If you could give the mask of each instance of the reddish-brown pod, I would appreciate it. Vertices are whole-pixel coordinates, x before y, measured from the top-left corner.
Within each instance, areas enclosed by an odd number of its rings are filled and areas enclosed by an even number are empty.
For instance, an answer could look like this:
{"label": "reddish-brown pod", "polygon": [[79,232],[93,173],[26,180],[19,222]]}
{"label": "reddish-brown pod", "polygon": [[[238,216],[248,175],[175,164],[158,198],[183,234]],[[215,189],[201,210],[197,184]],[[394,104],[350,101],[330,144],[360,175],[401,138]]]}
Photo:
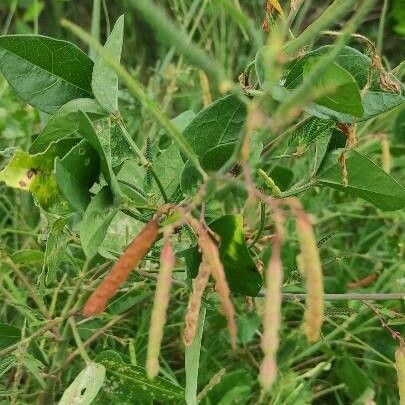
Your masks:
{"label": "reddish-brown pod", "polygon": [[146,224],[139,234],[134,239],[97,288],[88,299],[82,311],[83,315],[87,317],[96,315],[104,311],[106,307],[107,301],[115,295],[120,285],[128,279],[130,273],[138,264],[140,260],[144,257],[158,237],[158,218],[155,218]]}

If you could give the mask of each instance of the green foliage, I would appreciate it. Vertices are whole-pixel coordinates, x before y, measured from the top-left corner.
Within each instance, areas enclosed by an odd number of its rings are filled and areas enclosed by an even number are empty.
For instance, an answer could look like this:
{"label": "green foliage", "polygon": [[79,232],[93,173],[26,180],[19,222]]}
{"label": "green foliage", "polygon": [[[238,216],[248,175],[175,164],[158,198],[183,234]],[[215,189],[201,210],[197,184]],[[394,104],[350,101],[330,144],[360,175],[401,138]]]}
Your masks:
{"label": "green foliage", "polygon": [[[0,398],[8,403],[118,404],[251,404],[396,403],[394,353],[405,324],[401,299],[364,305],[354,293],[403,294],[403,209],[405,205],[404,172],[404,76],[400,52],[401,40],[393,31],[401,32],[400,2],[337,0],[328,6],[322,2],[297,2],[297,10],[289,10],[289,2],[281,2],[282,14],[275,9],[264,17],[262,1],[245,2],[177,0],[162,2],[130,0],[114,5],[96,0],[92,9],[86,2],[30,1],[0,1],[4,24],[0,40],[0,123]],[[325,293],[344,294],[346,301],[330,301],[326,295],[322,340],[309,346],[299,326],[304,311],[297,294],[308,292],[296,270],[297,244],[294,211],[286,209],[287,197],[298,198],[311,218],[320,243]],[[238,349],[231,351],[218,285],[210,278],[203,296],[198,336],[187,349],[180,342],[188,300],[203,257],[197,236],[187,222],[189,214],[198,219],[218,248],[236,315]],[[262,392],[256,376],[263,356],[261,344],[264,305],[263,288],[276,231],[275,205],[284,212],[282,297],[295,299],[282,305],[277,379],[268,393]],[[159,237],[107,306],[105,312],[91,319],[82,319],[81,308],[108,270],[142,228],[167,203],[159,220]],[[160,375],[150,382],[144,368],[152,305],[160,264],[162,239],[170,224],[176,260],[160,355]],[[73,34],[89,49],[90,58],[73,43]],[[55,22],[73,15],[84,30],[63,19],[62,28]],[[260,32],[263,18],[270,24],[268,38]],[[38,35],[41,31],[68,41]]]}
{"label": "green foliage", "polygon": [[88,97],[92,94],[90,81],[93,67],[93,63],[81,50],[71,43],[41,36],[28,35],[24,36],[11,35],[0,37],[0,46],[1,71],[20,97],[26,102],[43,111],[50,113],[54,112],[60,107],[69,101],[82,97]]}

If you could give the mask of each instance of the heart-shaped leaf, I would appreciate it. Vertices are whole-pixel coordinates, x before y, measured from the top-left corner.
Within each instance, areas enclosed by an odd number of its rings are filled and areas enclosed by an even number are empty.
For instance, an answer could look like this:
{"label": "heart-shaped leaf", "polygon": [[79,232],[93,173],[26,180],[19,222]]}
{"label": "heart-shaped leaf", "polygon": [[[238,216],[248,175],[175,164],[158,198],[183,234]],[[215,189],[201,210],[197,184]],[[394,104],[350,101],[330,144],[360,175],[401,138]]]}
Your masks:
{"label": "heart-shaped leaf", "polygon": [[85,97],[91,97],[92,93],[91,86],[91,79],[93,63],[87,55],[74,45],[68,42],[38,35],[8,35],[0,37],[0,69],[7,80],[23,100],[42,111],[49,113],[54,112],[70,100]]}

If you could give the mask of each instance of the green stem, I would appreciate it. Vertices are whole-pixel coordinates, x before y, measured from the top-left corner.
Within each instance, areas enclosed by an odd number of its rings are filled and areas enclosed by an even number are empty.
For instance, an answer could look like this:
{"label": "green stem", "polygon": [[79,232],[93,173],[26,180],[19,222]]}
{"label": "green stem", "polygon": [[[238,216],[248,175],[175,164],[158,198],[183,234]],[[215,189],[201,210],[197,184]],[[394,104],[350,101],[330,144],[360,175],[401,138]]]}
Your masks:
{"label": "green stem", "polygon": [[261,236],[263,232],[265,226],[266,210],[266,204],[262,202],[260,204],[260,225],[258,230],[253,240],[249,246],[249,248],[252,248],[257,242]]}
{"label": "green stem", "polygon": [[197,389],[199,362],[200,358],[201,344],[204,325],[206,312],[206,308],[203,306],[200,311],[198,329],[193,342],[190,347],[187,347],[185,351],[185,364],[186,376],[185,399],[187,405],[197,405]]}
{"label": "green stem", "polygon": [[388,6],[388,0],[384,0],[382,8],[380,20],[378,28],[377,40],[376,44],[376,48],[379,55],[382,55],[383,44],[384,34],[385,23]]}
{"label": "green stem", "polygon": [[[101,0],[93,0],[92,18],[91,25],[91,34],[95,40],[100,41],[100,30],[101,8]],[[96,55],[96,51],[91,45],[89,48],[89,54],[90,58],[94,60],[94,59]]]}
{"label": "green stem", "polygon": [[132,95],[141,102],[142,105],[153,115],[179,147],[184,154],[201,174],[204,180],[208,179],[208,175],[201,167],[198,157],[184,136],[177,128],[159,108],[154,101],[147,96],[141,84],[134,78],[130,74],[123,66],[112,57],[111,53],[102,46],[88,33],[75,24],[63,18],[60,24],[69,30],[83,41],[93,47],[101,57],[107,65],[111,67],[123,81]]}
{"label": "green stem", "polygon": [[166,204],[169,200],[162,184],[159,178],[153,168],[151,164],[146,158],[135,142],[131,137],[128,132],[122,120],[118,119],[117,121],[122,133],[127,141],[131,147],[135,152],[140,160],[141,164],[150,170],[151,173],[158,187],[163,199]]}
{"label": "green stem", "polygon": [[72,331],[76,344],[81,356],[85,362],[87,364],[91,363],[91,360],[84,347],[76,326],[76,324],[72,316],[68,320],[68,321],[72,330]]}

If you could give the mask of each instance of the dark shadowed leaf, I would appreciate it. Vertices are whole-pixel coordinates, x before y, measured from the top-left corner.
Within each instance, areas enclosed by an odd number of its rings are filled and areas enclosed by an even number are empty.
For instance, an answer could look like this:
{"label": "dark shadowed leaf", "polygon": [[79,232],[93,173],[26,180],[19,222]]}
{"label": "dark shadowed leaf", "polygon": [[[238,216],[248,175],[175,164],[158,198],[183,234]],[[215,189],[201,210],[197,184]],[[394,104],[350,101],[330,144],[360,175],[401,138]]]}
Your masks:
{"label": "dark shadowed leaf", "polygon": [[65,198],[75,210],[83,213],[90,201],[90,195],[89,188],[93,185],[99,174],[99,158],[96,151],[86,140],[83,140],[70,150],[62,159],[56,157],[55,164],[55,175],[58,186]]}
{"label": "dark shadowed leaf", "polygon": [[68,42],[37,35],[8,35],[0,37],[0,66],[2,73],[17,93],[24,101],[45,112],[52,113],[69,101],[78,98],[91,97],[91,79],[93,63],[79,48]]}
{"label": "dark shadowed leaf", "polygon": [[0,323],[0,350],[5,348],[19,341],[21,337],[21,333],[20,329],[12,325],[7,324],[3,323]]}
{"label": "dark shadowed leaf", "polygon": [[[245,243],[243,231],[243,219],[242,215],[226,215],[209,224],[209,226],[220,238],[220,243],[219,248],[221,261],[223,264],[226,275],[231,291],[249,296],[256,296],[260,290],[262,285],[262,278],[256,267],[251,257],[248,249]],[[194,278],[197,274],[201,256],[197,248],[192,248],[185,252],[185,256],[189,278]]]}

